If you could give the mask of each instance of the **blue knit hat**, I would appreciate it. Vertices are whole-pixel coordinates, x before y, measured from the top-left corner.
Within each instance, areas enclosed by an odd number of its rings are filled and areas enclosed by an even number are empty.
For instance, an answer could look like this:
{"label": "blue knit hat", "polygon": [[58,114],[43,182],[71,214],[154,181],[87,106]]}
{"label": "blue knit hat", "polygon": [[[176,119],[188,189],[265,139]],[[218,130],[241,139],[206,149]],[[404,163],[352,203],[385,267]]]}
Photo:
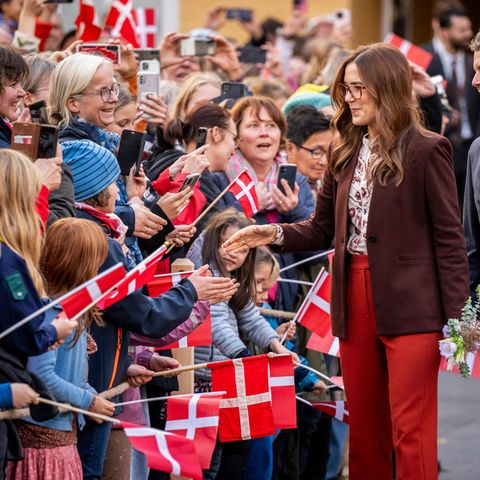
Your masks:
{"label": "blue knit hat", "polygon": [[324,93],[295,93],[284,103],[282,110],[284,115],[288,115],[289,111],[298,106],[303,106],[308,105],[312,106],[317,109],[317,110],[331,105],[331,100],[330,96]]}
{"label": "blue knit hat", "polygon": [[80,140],[76,141],[69,141],[62,143],[63,159],[65,164],[69,165],[73,176],[75,200],[79,202],[90,198],[105,190],[109,185],[116,181],[120,173],[120,169],[116,157],[107,149],[89,140]]}

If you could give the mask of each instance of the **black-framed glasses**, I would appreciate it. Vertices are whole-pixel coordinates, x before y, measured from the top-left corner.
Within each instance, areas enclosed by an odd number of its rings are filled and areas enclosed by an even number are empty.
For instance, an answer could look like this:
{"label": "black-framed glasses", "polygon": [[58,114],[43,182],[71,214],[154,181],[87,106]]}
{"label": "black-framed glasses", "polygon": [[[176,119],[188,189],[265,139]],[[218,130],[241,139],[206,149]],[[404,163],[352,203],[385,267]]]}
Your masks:
{"label": "black-framed glasses", "polygon": [[366,87],[362,85],[349,85],[345,83],[340,83],[338,84],[340,93],[343,97],[346,97],[347,93],[350,93],[351,97],[356,100],[359,100],[362,96],[363,90],[367,89],[366,88]]}
{"label": "black-framed glasses", "polygon": [[302,145],[297,145],[298,148],[308,151],[311,155],[313,159],[318,160],[319,160],[323,157],[328,155],[328,151],[321,147],[317,147],[313,149],[308,148]]}
{"label": "black-framed glasses", "polygon": [[105,104],[111,101],[112,95],[118,96],[120,92],[120,83],[114,82],[111,87],[105,87],[99,90],[92,92],[86,92],[75,94],[75,96],[94,95],[99,95],[101,99]]}

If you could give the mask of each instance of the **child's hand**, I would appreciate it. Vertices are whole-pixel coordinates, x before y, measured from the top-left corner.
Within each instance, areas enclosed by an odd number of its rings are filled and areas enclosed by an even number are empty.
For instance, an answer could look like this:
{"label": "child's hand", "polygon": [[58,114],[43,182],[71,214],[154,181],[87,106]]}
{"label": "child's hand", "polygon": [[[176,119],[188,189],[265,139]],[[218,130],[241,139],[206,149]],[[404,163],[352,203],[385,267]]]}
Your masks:
{"label": "child's hand", "polygon": [[[157,371],[166,371],[178,368],[182,366],[176,359],[169,357],[164,356],[160,356],[158,353],[154,353],[150,359],[150,363],[149,365],[152,370]],[[174,373],[170,374],[163,375],[166,377],[171,377],[176,376],[180,373]]]}
{"label": "child's hand", "polygon": [[327,386],[326,385],[323,381],[319,380],[313,385],[312,390],[312,392],[317,393],[322,393],[326,391],[327,390]]}
{"label": "child's hand", "polygon": [[146,367],[136,364],[131,364],[128,368],[126,373],[127,375],[127,380],[131,387],[138,387],[144,384],[149,382],[151,380],[154,373],[152,370],[148,370]]}
{"label": "child's hand", "polygon": [[[89,406],[89,411],[99,414],[112,417],[115,409],[115,404],[104,398],[100,396],[95,396],[94,401],[90,407]],[[90,418],[97,423],[103,423],[103,420],[93,417]]]}
{"label": "child's hand", "polygon": [[61,317],[57,317],[51,323],[55,328],[57,332],[57,341],[59,342],[69,336],[78,326],[78,322],[75,320],[71,320],[67,318]]}
{"label": "child's hand", "polygon": [[14,408],[22,408],[32,403],[37,405],[38,403],[39,394],[34,391],[29,385],[21,383],[14,383],[10,384],[12,396],[13,404]]}
{"label": "child's hand", "polygon": [[282,339],[285,334],[285,332],[287,332],[286,337],[287,340],[291,340],[295,335],[296,331],[296,322],[292,321],[288,322],[286,322],[281,324],[277,327],[276,331]]}

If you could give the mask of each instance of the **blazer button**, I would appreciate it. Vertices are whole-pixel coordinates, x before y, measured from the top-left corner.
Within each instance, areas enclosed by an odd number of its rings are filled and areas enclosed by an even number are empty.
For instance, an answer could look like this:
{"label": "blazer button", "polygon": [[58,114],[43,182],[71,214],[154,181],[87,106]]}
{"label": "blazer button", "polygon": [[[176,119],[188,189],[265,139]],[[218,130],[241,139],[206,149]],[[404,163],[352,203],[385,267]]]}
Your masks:
{"label": "blazer button", "polygon": [[373,234],[368,236],[368,241],[371,243],[375,243],[377,241],[377,237]]}

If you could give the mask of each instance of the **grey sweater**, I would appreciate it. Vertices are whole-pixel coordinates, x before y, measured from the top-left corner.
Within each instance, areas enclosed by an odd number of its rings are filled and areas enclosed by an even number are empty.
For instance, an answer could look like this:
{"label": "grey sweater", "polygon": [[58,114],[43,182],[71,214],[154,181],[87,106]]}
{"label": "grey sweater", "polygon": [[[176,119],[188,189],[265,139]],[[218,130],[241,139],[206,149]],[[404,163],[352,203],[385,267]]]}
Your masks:
{"label": "grey sweater", "polygon": [[[213,343],[210,347],[195,347],[195,364],[201,363],[235,358],[247,348],[241,337],[267,351],[271,341],[278,338],[277,334],[262,316],[252,300],[246,307],[239,311],[235,312],[229,307],[228,302],[222,302],[211,306],[212,331]],[[204,236],[202,233],[192,245],[187,255],[197,268],[204,264],[201,253]],[[209,369],[195,370],[195,376],[208,381],[211,377]],[[214,276],[219,274],[213,271]]]}

